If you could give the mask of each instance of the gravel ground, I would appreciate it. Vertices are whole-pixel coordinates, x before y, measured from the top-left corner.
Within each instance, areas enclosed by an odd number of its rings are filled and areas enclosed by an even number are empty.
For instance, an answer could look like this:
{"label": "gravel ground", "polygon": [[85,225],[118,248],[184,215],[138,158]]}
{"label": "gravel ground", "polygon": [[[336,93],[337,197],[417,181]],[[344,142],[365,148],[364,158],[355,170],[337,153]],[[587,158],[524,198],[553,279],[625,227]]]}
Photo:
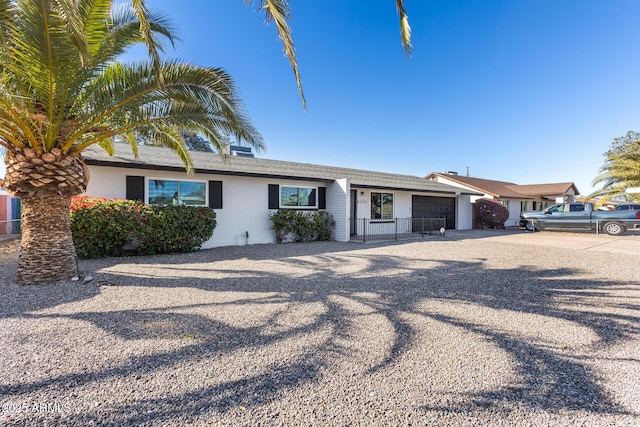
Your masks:
{"label": "gravel ground", "polygon": [[79,261],[83,276],[78,281],[42,286],[13,285],[17,254],[0,252],[0,425],[148,425],[161,426],[210,425],[308,425],[401,426],[405,425],[570,426],[638,426],[640,417],[640,256],[501,243],[482,239],[459,240],[438,238],[394,244],[315,243],[221,248],[180,255]]}

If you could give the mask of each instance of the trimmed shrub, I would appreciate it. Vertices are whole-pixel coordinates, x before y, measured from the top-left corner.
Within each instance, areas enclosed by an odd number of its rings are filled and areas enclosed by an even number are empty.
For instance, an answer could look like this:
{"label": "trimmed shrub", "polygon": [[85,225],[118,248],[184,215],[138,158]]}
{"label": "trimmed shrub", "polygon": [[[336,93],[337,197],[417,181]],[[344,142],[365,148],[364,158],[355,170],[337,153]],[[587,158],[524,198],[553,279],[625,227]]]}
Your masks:
{"label": "trimmed shrub", "polygon": [[143,235],[137,253],[143,255],[148,255],[166,253],[178,253],[189,252],[199,249],[203,243],[211,237],[216,225],[216,215],[213,209],[206,207],[175,205],[164,205],[162,206],[151,206],[147,208],[151,214],[146,216],[146,222]]}
{"label": "trimmed shrub", "polygon": [[77,255],[84,258],[98,258],[106,256],[123,256],[129,254],[125,249],[127,244],[135,239],[141,239],[142,224],[146,219],[147,207],[138,201],[124,200],[111,200],[103,198],[91,198],[83,196],[73,198],[71,206],[71,225],[73,239]]}
{"label": "trimmed shrub", "polygon": [[324,211],[317,211],[309,212],[286,209],[281,209],[276,212],[269,215],[272,222],[272,228],[276,236],[276,243],[282,243],[290,239],[295,242],[324,241],[329,241],[332,237],[332,232],[335,222],[330,214]]}
{"label": "trimmed shrub", "polygon": [[147,206],[138,201],[98,198],[82,196],[73,199],[71,207],[71,219],[72,233],[77,255],[86,258],[97,258],[108,256],[147,255],[165,253],[188,252],[196,250],[212,235],[216,225],[215,212],[207,207],[179,206],[168,205],[164,206]]}
{"label": "trimmed shrub", "polygon": [[509,216],[508,209],[498,202],[490,199],[478,199],[474,204],[474,211],[477,227],[482,228],[504,228],[504,225]]}

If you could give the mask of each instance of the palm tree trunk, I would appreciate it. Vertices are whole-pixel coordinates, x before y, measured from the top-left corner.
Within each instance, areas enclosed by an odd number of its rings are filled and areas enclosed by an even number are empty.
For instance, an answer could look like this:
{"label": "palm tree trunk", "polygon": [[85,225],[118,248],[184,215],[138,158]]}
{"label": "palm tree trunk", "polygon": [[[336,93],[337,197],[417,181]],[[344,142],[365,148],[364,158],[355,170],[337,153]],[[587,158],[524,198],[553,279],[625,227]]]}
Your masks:
{"label": "palm tree trunk", "polygon": [[9,150],[5,159],[6,173],[2,183],[8,192],[21,199],[23,204],[22,219],[22,249],[19,257],[16,281],[23,284],[50,283],[76,276],[78,272],[71,230],[70,207],[72,197],[84,191],[90,175],[80,154],[70,155],[56,148],[44,153],[37,153],[30,148],[20,149]]}
{"label": "palm tree trunk", "polygon": [[25,196],[21,198],[23,206],[22,217],[22,236],[21,243],[22,247],[19,257],[16,279],[18,283],[27,284],[49,283],[77,276],[78,272],[71,230],[70,212],[71,196],[50,192],[51,193],[34,196]]}

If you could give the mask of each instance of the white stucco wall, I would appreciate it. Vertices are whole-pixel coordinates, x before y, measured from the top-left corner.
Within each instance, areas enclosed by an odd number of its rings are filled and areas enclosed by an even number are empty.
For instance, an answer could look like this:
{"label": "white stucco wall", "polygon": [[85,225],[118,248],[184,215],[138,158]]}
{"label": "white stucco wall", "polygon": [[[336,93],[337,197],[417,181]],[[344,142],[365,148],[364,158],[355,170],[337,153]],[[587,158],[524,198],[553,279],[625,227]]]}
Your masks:
{"label": "white stucco wall", "polygon": [[[223,194],[223,209],[215,209],[218,223],[211,239],[202,246],[206,248],[225,246],[233,246],[249,244],[275,243],[275,234],[270,230],[271,224],[268,207],[268,184],[278,182],[258,181],[250,178],[229,176],[206,175],[209,180],[223,180],[222,190]],[[248,231],[248,238],[245,236]]]}
{"label": "white stucco wall", "polygon": [[348,242],[350,238],[350,184],[349,179],[337,179],[335,182],[327,186],[326,195],[326,209],[333,217],[335,222],[334,233],[334,240],[342,242]]}
{"label": "white stucco wall", "polygon": [[509,217],[505,223],[505,226],[515,226],[519,225],[521,209],[521,201],[514,199],[510,199],[508,205]]}
{"label": "white stucco wall", "polygon": [[[326,186],[328,194],[332,184],[322,182],[274,179],[222,175],[196,174],[187,177],[186,173],[90,166],[91,177],[86,194],[93,197],[126,198],[126,176],[131,175],[154,179],[167,179],[201,181],[222,181],[223,209],[216,209],[217,225],[212,238],[203,244],[203,248],[256,244],[275,243],[275,235],[271,229],[270,212],[276,212],[268,210],[268,184],[276,184],[283,186],[317,187]],[[339,198],[335,196],[336,191],[331,191],[334,197],[333,208],[337,213],[339,209]],[[344,208],[348,216],[348,196],[343,196]],[[329,202],[329,194],[326,201]]]}
{"label": "white stucco wall", "polygon": [[473,206],[471,203],[469,195],[461,195],[457,196],[456,203],[456,229],[461,230],[468,230],[473,228],[472,219],[472,212]]}
{"label": "white stucco wall", "polygon": [[126,175],[143,175],[143,171],[133,170],[130,171],[119,168],[107,167],[95,167],[89,166],[90,178],[86,192],[87,196],[95,197],[118,198],[122,199],[126,198]]}
{"label": "white stucco wall", "polygon": [[[212,237],[202,247],[206,248],[252,244],[275,243],[275,235],[271,229],[270,212],[276,212],[268,210],[269,184],[293,187],[326,187],[326,209],[335,219],[334,240],[345,242],[350,240],[351,188],[349,179],[339,179],[333,182],[325,182],[248,177],[230,175],[196,174],[189,176],[184,172],[174,172],[94,166],[90,166],[91,177],[86,194],[93,197],[126,198],[126,176],[145,176],[145,193],[148,198],[148,187],[147,183],[149,179],[164,179],[188,181],[222,181],[223,209],[216,209],[217,225]],[[371,192],[389,192],[394,194],[393,204],[394,218],[412,218],[412,195],[443,197],[443,194],[388,190],[374,190],[357,188],[357,218],[371,218]],[[456,198],[456,229],[472,229],[472,209],[469,196],[461,195]],[[411,221],[399,222],[398,233],[410,230]]]}

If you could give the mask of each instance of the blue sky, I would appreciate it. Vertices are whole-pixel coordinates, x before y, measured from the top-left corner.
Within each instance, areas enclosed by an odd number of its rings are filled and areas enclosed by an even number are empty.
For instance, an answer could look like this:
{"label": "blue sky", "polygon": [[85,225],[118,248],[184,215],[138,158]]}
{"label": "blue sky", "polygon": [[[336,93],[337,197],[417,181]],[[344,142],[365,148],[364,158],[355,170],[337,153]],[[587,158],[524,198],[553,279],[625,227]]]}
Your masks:
{"label": "blue sky", "polygon": [[234,77],[249,115],[266,140],[267,150],[261,157],[423,176],[431,172],[450,170],[473,176],[525,184],[574,181],[582,194],[588,194],[612,140],[630,130],[640,130],[639,37],[640,0],[406,0],[415,50],[411,60],[403,56],[394,0],[292,1],[293,15],[292,27],[308,108],[304,112],[291,69],[273,25],[265,26],[263,16],[240,0],[148,0],[148,5],[170,15],[183,41],[168,55],[202,65],[223,67]]}
{"label": "blue sky", "polygon": [[639,55],[640,33],[640,2],[636,0],[406,0],[406,5],[413,31],[414,54],[410,60],[403,55],[394,0],[292,1],[294,39],[308,107],[304,112],[291,71],[273,25],[265,27],[263,17],[241,0],[207,1],[152,0],[148,2],[172,16],[183,40],[172,55],[200,64],[226,67],[236,81],[248,111],[267,143],[266,158],[385,171],[423,176],[430,172],[450,170],[483,178],[510,181],[522,184],[573,181],[582,193],[588,193],[612,139],[638,127],[640,115]]}

